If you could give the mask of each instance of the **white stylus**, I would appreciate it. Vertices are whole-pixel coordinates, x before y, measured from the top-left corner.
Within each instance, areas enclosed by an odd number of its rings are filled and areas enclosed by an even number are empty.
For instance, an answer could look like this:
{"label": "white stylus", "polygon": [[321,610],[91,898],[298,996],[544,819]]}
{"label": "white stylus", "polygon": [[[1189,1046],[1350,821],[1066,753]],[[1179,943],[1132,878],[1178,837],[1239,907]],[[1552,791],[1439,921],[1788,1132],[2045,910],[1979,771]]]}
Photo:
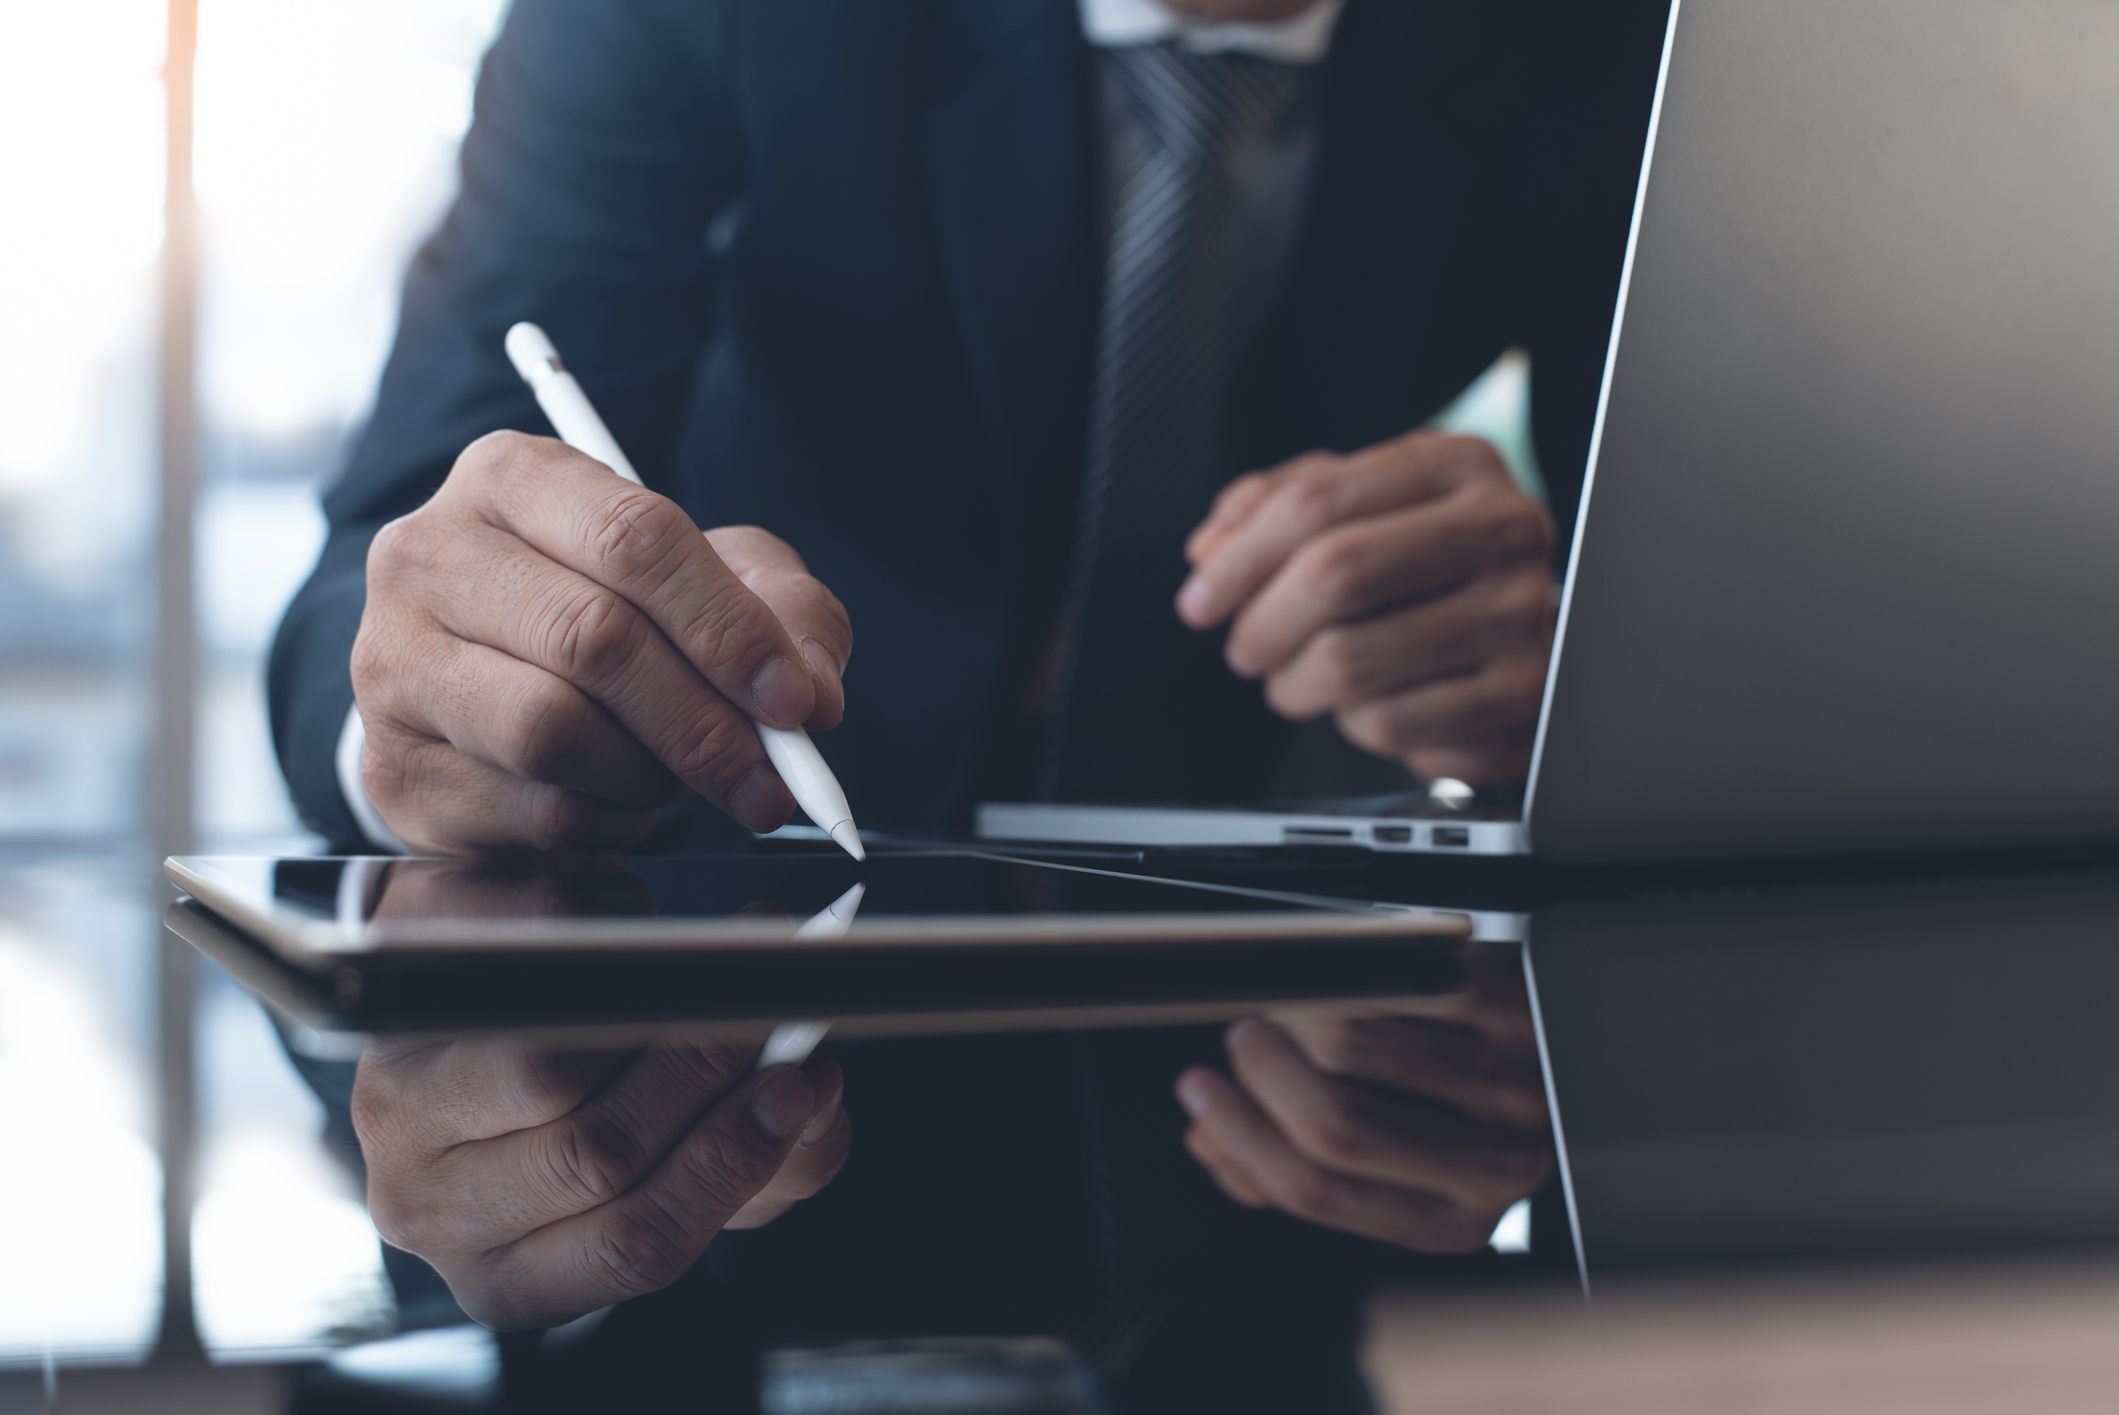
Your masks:
{"label": "white stylus", "polygon": [[[563,441],[603,463],[629,482],[643,483],[542,329],[533,323],[523,322],[513,325],[505,337],[505,351]],[[784,729],[753,723],[769,758],[802,810],[856,860],[865,860],[865,851],[840,784],[802,727]]]}
{"label": "white stylus", "polygon": [[[754,1070],[761,1070],[772,1065],[804,1062],[828,1030],[831,1023],[822,1021],[783,1023],[774,1028],[754,1065]],[[849,931],[865,892],[865,883],[857,883],[823,910],[796,928],[794,937],[800,939],[830,939],[844,937]]]}

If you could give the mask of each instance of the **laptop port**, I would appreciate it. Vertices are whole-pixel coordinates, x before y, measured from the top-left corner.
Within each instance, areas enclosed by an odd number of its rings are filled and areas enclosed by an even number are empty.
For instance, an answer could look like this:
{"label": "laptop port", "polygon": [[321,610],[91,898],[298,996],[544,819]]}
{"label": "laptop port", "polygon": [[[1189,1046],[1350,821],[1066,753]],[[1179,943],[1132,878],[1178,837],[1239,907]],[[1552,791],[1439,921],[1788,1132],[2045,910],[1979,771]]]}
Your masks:
{"label": "laptop port", "polygon": [[1314,840],[1352,840],[1354,833],[1352,827],[1307,827],[1290,825],[1283,828],[1284,839],[1291,842]]}
{"label": "laptop port", "polygon": [[1432,845],[1438,848],[1452,847],[1463,848],[1471,845],[1469,827],[1457,826],[1436,826],[1432,832]]}
{"label": "laptop port", "polygon": [[1410,825],[1376,825],[1372,831],[1374,840],[1379,844],[1404,845],[1411,843],[1413,831]]}

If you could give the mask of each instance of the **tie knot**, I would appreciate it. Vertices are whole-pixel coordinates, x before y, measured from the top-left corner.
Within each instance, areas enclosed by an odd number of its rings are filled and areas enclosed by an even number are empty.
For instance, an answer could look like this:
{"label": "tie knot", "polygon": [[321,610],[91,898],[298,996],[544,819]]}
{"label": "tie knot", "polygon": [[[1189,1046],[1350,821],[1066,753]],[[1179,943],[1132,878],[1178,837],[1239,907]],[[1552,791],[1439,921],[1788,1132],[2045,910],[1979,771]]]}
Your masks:
{"label": "tie knot", "polygon": [[1112,74],[1148,140],[1172,155],[1188,162],[1207,160],[1264,135],[1283,122],[1303,92],[1306,69],[1242,53],[1196,54],[1172,42],[1107,49]]}

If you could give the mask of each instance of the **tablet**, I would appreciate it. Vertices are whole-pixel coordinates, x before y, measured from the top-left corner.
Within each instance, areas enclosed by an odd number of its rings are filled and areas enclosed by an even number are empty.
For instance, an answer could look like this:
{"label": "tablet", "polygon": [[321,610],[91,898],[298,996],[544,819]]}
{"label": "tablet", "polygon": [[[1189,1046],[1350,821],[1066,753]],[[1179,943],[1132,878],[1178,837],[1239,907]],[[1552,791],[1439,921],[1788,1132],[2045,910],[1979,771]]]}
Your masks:
{"label": "tablet", "polygon": [[840,855],[741,854],[686,857],[513,856],[481,859],[177,857],[165,862],[167,876],[191,897],[171,907],[169,924],[292,1019],[312,1028],[380,1033],[659,1028],[693,1022],[748,1036],[786,1019],[831,1021],[837,1035],[900,1034],[1032,1026],[1137,1025],[1241,1016],[1273,1003],[1447,997],[1462,985],[1455,953],[1471,927],[1466,915],[1134,874],[969,850],[911,850],[855,862]]}

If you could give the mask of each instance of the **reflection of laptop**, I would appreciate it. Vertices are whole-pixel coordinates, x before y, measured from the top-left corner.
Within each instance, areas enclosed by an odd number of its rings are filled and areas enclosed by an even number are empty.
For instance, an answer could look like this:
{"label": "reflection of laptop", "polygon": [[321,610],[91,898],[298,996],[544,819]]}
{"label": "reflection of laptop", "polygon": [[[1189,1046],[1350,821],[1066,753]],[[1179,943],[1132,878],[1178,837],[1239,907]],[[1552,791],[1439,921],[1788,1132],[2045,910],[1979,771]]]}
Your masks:
{"label": "reflection of laptop", "polygon": [[[2108,57],[2119,52],[2119,8],[2101,0],[1937,7],[1925,0],[1685,0],[1674,12],[1521,830],[1492,821],[1445,828],[1394,816],[1277,815],[1279,831],[1349,829],[1345,844],[1476,853],[1488,837],[1564,862],[2012,847],[2119,840],[2119,357],[2119,188],[2106,179],[2119,138]],[[1166,832],[1258,829],[1253,812],[1101,816]],[[986,809],[987,834],[1014,834],[1025,818],[1012,807]]]}

